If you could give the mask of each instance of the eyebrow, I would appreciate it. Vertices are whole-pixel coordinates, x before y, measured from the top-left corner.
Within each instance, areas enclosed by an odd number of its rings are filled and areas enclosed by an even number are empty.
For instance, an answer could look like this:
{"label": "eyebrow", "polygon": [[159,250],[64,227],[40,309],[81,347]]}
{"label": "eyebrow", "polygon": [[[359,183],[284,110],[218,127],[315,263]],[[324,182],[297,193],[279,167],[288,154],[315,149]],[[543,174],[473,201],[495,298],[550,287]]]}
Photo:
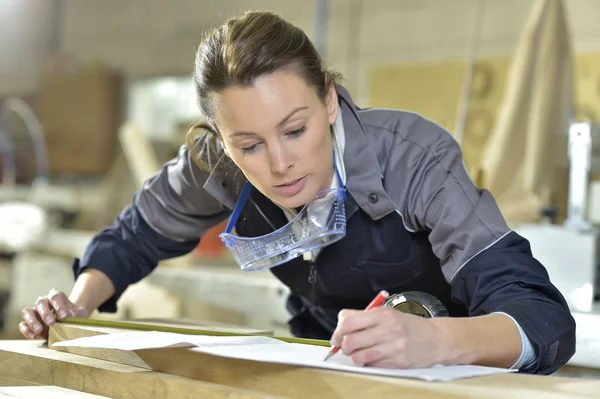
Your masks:
{"label": "eyebrow", "polygon": [[[279,122],[277,123],[275,127],[279,128],[283,125],[293,116],[297,113],[304,110],[308,109],[308,105],[303,107],[299,107],[295,108],[288,114]],[[242,136],[252,135],[256,135],[256,133],[250,132],[235,132],[228,135],[229,137]]]}

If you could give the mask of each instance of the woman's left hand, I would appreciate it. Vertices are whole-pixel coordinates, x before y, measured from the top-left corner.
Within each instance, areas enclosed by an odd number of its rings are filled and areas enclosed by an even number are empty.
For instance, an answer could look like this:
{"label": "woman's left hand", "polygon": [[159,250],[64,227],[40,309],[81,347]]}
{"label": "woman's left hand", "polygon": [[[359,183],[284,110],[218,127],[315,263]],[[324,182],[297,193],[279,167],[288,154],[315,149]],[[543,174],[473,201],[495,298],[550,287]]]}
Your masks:
{"label": "woman's left hand", "polygon": [[350,357],[355,364],[389,368],[417,368],[428,367],[442,362],[442,342],[443,336],[438,324],[429,319],[401,312],[390,307],[378,307],[368,311],[356,310],[342,310],[338,317],[338,325],[332,337],[332,345],[341,345],[341,349],[344,354]]}

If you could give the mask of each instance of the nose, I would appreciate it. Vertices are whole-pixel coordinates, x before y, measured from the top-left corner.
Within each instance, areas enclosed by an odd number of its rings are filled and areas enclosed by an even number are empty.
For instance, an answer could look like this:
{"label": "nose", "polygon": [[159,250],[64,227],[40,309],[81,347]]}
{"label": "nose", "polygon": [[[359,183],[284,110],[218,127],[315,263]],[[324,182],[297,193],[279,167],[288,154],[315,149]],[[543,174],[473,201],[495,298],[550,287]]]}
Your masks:
{"label": "nose", "polygon": [[282,175],[286,174],[293,165],[293,157],[289,152],[285,150],[284,146],[279,145],[271,149],[270,154],[270,165],[272,173]]}

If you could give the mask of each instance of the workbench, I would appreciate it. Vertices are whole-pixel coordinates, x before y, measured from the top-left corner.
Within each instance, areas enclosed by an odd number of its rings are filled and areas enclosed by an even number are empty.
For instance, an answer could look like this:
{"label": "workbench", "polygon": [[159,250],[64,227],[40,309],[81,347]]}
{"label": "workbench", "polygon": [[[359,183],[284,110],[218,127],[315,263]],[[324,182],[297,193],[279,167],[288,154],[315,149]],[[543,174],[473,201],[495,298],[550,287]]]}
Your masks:
{"label": "workbench", "polygon": [[[158,268],[145,279],[151,284],[182,296],[186,300],[199,300],[225,309],[232,308],[248,316],[269,321],[254,325],[277,329],[279,334],[288,329],[287,322],[290,317],[285,305],[289,289],[269,272],[265,271],[248,273],[240,272],[238,267],[204,265],[200,267],[176,267]],[[588,369],[590,373],[600,376],[600,306],[600,302],[594,304],[589,312],[572,311],[572,314],[577,324],[576,337],[577,353],[568,361],[568,366]],[[232,307],[232,297],[243,297],[245,301],[235,301]]]}
{"label": "workbench", "polygon": [[[246,317],[243,322],[238,320],[232,322],[258,328],[273,330],[279,335],[289,334],[288,320],[290,316],[285,305],[289,289],[268,271],[242,272],[231,262],[224,264],[200,264],[190,256],[185,260],[176,260],[167,267],[160,266],[140,283],[155,287],[181,299],[182,303],[189,303],[191,308],[198,301],[204,305],[238,313]],[[89,232],[62,230],[53,230],[45,234],[43,242],[36,244],[36,249],[46,253],[56,253],[69,259],[62,272],[54,265],[58,262],[54,259],[48,263],[40,262],[36,265],[40,271],[30,272],[32,258],[25,258],[21,264],[22,272],[18,282],[23,287],[37,287],[33,292],[37,293],[61,287],[68,292],[72,286],[71,258],[82,253],[93,234]],[[586,369],[600,377],[600,326],[600,301],[594,303],[590,311],[572,311],[577,324],[576,338],[577,342],[577,352],[568,363],[569,367]],[[15,301],[8,313],[13,312],[20,321],[20,310],[36,300],[34,296]],[[53,276],[52,283],[48,282],[48,274]],[[28,292],[25,288],[16,292]],[[232,300],[232,298],[243,298],[243,300]]]}
{"label": "workbench", "polygon": [[[34,384],[54,385],[83,392],[115,398],[268,398],[272,397],[303,398],[363,398],[369,396],[401,396],[405,398],[542,398],[587,398],[598,397],[600,381],[548,376],[534,376],[512,373],[456,380],[451,382],[431,382],[402,378],[382,377],[221,357],[192,351],[188,348],[148,349],[133,351],[124,351],[81,348],[64,348],[60,351],[48,347],[45,341],[9,340],[0,342],[0,376],[5,379],[12,379]],[[49,343],[73,338],[73,333],[92,335],[110,333],[111,328],[75,327],[59,322],[51,331]]]}

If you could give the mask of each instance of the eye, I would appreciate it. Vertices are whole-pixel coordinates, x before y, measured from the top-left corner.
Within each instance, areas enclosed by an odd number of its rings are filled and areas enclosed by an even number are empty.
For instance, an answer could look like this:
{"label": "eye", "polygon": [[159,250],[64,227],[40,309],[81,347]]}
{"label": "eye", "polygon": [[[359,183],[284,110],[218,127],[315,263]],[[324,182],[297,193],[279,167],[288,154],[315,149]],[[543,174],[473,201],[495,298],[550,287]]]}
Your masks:
{"label": "eye", "polygon": [[255,151],[258,144],[254,144],[254,145],[246,147],[240,148],[241,151],[245,154],[249,154],[254,152]]}
{"label": "eye", "polygon": [[288,135],[295,137],[302,135],[306,130],[306,126],[304,126],[299,129],[292,131],[289,132]]}

